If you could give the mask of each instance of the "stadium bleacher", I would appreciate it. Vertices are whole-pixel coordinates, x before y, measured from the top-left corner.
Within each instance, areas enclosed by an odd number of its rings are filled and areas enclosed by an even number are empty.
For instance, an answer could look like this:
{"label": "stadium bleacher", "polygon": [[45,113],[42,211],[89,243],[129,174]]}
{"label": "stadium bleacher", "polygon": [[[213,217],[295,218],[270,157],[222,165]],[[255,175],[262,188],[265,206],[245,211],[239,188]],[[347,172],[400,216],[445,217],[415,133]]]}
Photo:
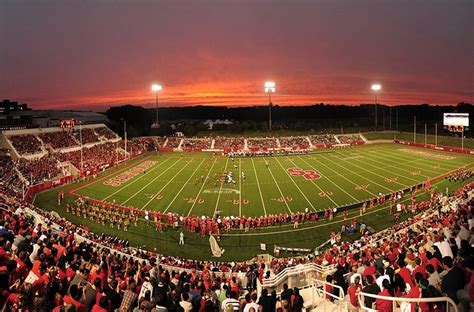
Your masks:
{"label": "stadium bleacher", "polygon": [[[356,294],[366,292],[393,297],[418,298],[440,297],[444,293],[461,307],[469,308],[471,302],[469,289],[472,285],[474,265],[470,243],[472,238],[467,227],[473,225],[472,207],[473,183],[456,192],[452,198],[435,197],[426,202],[425,212],[373,236],[365,236],[353,243],[339,242],[330,246],[328,250],[316,256],[274,259],[266,263],[219,263],[192,261],[163,256],[157,268],[157,254],[130,247],[128,242],[105,234],[97,235],[28,204],[23,204],[4,194],[0,196],[1,218],[0,273],[7,277],[2,285],[3,295],[0,304],[8,310],[17,308],[32,309],[34,303],[45,310],[53,310],[73,305],[85,310],[93,310],[95,306],[100,306],[107,310],[130,311],[148,304],[152,307],[157,305],[168,309],[181,304],[183,291],[202,291],[203,297],[208,296],[204,303],[217,309],[230,297],[237,299],[240,305],[245,303],[246,299],[238,300],[242,294],[249,293],[256,307],[268,308],[268,291],[261,290],[253,300],[252,291],[267,276],[310,262],[324,266],[336,264],[337,270],[324,278],[343,288],[348,299],[347,304],[350,310],[361,308]],[[270,307],[286,306],[299,312],[305,303],[298,289],[287,288],[278,297],[275,292]],[[367,297],[363,303],[372,307],[373,302],[381,312],[386,304],[383,299],[371,300]],[[242,273],[230,278],[224,278],[211,272],[227,272]],[[419,303],[427,311],[443,303]],[[164,292],[178,292],[175,296],[167,297],[157,295]],[[199,306],[201,299],[191,299],[190,304]],[[334,289],[325,286],[325,291],[331,294]],[[93,296],[78,295],[92,292]],[[147,295],[143,288],[155,295]],[[54,296],[47,295],[54,289]],[[53,285],[62,285],[59,289]]]}
{"label": "stadium bleacher", "polygon": [[32,185],[48,180],[52,179],[56,177],[61,174],[61,170],[58,166],[58,162],[57,159],[51,156],[46,156],[41,158],[28,161],[24,159],[20,159],[16,162],[16,166],[23,175],[30,183]]}
{"label": "stadium bleacher", "polygon": [[332,145],[337,144],[337,142],[334,135],[327,134],[324,134],[320,135],[314,135],[308,136],[312,144],[312,145],[316,146],[323,145]]}
{"label": "stadium bleacher", "polygon": [[73,131],[73,135],[76,140],[76,141],[81,142],[81,135],[82,137],[82,144],[94,143],[99,141],[99,137],[98,136],[93,129],[89,128],[85,128],[81,130],[77,130]]}
{"label": "stadium bleacher", "polygon": [[98,127],[93,130],[98,134],[99,137],[103,137],[107,139],[116,139],[118,136],[112,131],[108,128],[106,127]]}
{"label": "stadium bleacher", "polygon": [[308,147],[309,145],[309,141],[308,143],[307,137],[280,137],[279,140],[280,144],[282,148],[289,147]]}
{"label": "stadium bleacher", "polygon": [[60,149],[74,146],[78,146],[80,144],[73,136],[71,131],[67,130],[61,130],[59,131],[40,133],[38,135],[45,145],[49,145],[54,149]]}
{"label": "stadium bleacher", "polygon": [[225,137],[219,136],[215,138],[214,143],[214,148],[217,149],[225,149],[242,150],[244,149],[245,139],[240,137]]}
{"label": "stadium bleacher", "polygon": [[[342,235],[335,234],[330,245],[317,253],[296,257],[261,259],[242,263],[198,261],[158,254],[154,252],[132,247],[128,241],[106,234],[95,234],[82,226],[23,202],[27,182],[33,184],[56,177],[62,173],[57,161],[68,161],[80,168],[80,149],[64,153],[56,153],[34,160],[13,160],[9,157],[0,157],[0,289],[0,307],[5,311],[25,310],[30,311],[131,311],[135,309],[150,311],[158,307],[163,311],[226,311],[226,305],[235,303],[235,311],[244,311],[246,305],[265,311],[302,311],[304,307],[315,308],[297,288],[285,288],[279,295],[271,289],[259,288],[266,278],[271,278],[289,268],[312,264],[322,267],[335,267],[335,271],[318,277],[340,286],[348,299],[344,304],[352,311],[359,310],[362,306],[390,312],[391,302],[383,297],[371,299],[363,293],[398,298],[432,298],[445,296],[453,301],[462,312],[472,310],[474,279],[473,227],[474,183],[467,184],[449,198],[433,191],[430,199],[417,203],[416,212],[409,218],[384,230],[371,235],[357,224],[356,229],[361,231],[361,238],[352,242],[345,241]],[[171,216],[180,226],[196,232],[202,224],[206,224],[204,235],[208,232],[207,226],[224,230],[254,228],[276,225],[280,222],[318,222],[309,213],[298,213],[254,218],[222,218],[219,223],[213,218]],[[83,149],[84,169],[89,169],[115,163],[117,155],[111,151],[124,149],[123,141],[116,143],[106,142]],[[182,138],[147,137],[133,139],[126,143],[128,151],[135,153],[158,149],[168,140],[167,147],[178,147]],[[106,223],[117,217],[125,220],[123,211],[94,204],[90,205],[83,201],[78,203],[77,217],[107,217]],[[249,148],[290,147],[307,143],[306,137],[248,139]],[[70,132],[45,132],[40,136],[44,143],[58,149],[76,145],[77,141]],[[214,147],[242,147],[245,139],[237,138],[216,138]],[[209,139],[184,139],[183,148],[209,148],[211,143]],[[422,311],[446,310],[444,302],[422,302],[416,305]],[[112,139],[108,130],[86,130],[87,143],[102,137]],[[337,143],[335,137],[330,135],[308,136],[313,145]],[[338,135],[340,144],[353,144],[361,141],[359,135]],[[337,298],[336,289],[324,284],[325,294],[322,299],[330,302]],[[35,139],[34,135],[24,135],[10,140],[15,147]],[[468,178],[471,172],[461,170],[452,173],[447,179],[457,180]],[[20,155],[41,151],[41,144],[33,148],[19,149]],[[290,252],[308,252],[301,248],[283,247],[278,250]],[[414,303],[399,303],[402,309],[416,309]],[[314,279],[309,284],[316,285]]]}
{"label": "stadium bleacher", "polygon": [[19,154],[27,155],[30,154],[35,154],[39,152],[41,152],[41,143],[36,136],[32,135],[14,135],[16,136],[11,136],[8,138],[11,142],[12,144]]}
{"label": "stadium bleacher", "polygon": [[186,138],[183,140],[182,147],[184,149],[207,149],[211,148],[212,140],[208,138]]}
{"label": "stadium bleacher", "polygon": [[269,137],[265,138],[248,138],[247,140],[247,144],[249,148],[256,148],[260,149],[265,148],[277,148],[278,146],[277,139],[273,137]]}

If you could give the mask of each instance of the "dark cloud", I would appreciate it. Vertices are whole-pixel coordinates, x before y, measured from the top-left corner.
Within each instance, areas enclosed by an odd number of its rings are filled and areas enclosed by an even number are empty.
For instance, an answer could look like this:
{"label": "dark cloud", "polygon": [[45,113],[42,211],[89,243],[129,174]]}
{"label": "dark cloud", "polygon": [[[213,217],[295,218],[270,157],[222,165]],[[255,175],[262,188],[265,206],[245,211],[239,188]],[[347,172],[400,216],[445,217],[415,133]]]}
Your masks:
{"label": "dark cloud", "polygon": [[6,0],[0,2],[0,97],[29,101],[35,107],[93,108],[131,102],[145,104],[152,101],[149,88],[151,82],[158,81],[164,85],[163,105],[184,105],[204,103],[242,105],[259,103],[266,100],[262,93],[262,84],[267,79],[276,79],[278,91],[275,101],[282,104],[341,103],[354,104],[371,100],[369,86],[372,81],[382,81],[384,91],[379,100],[390,104],[421,102],[444,104],[473,101],[474,10],[472,0],[314,0],[170,0],[166,1],[122,0],[54,0],[46,1],[26,0],[20,1]]}

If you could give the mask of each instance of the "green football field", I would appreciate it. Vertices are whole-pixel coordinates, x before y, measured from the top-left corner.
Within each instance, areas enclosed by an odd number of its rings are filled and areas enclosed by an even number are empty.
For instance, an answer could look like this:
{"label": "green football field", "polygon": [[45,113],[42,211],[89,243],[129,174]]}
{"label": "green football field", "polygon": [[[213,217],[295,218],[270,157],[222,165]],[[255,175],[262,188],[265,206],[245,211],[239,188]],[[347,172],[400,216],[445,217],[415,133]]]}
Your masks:
{"label": "green football field", "polygon": [[[321,211],[329,208],[345,206],[365,201],[382,193],[386,194],[406,188],[464,166],[470,165],[473,160],[471,156],[410,147],[396,144],[369,144],[359,147],[340,149],[322,150],[306,155],[242,158],[231,158],[202,153],[176,153],[148,154],[130,162],[111,169],[95,178],[62,189],[74,193],[65,197],[65,204],[75,199],[74,194],[125,206],[164,213],[177,213],[184,216],[195,215],[256,216],[303,211]],[[341,229],[337,217],[335,222],[326,225],[322,222],[303,225],[297,232],[289,226],[254,230],[249,233],[234,232],[223,236],[221,243],[226,250],[223,260],[246,260],[258,253],[259,243],[292,247],[313,247],[327,239],[329,231]],[[153,248],[163,253],[198,259],[210,259],[210,252],[207,240],[190,233],[186,234],[187,243],[197,250],[182,250],[177,245],[177,233],[171,230],[164,233],[157,233],[151,225],[142,224],[126,233],[67,213],[55,203],[58,189],[38,194],[35,203],[43,208],[57,211],[74,222],[86,224],[95,232],[107,232],[129,239],[132,244]],[[373,207],[373,212],[366,216],[364,221],[379,231],[393,223],[392,219],[386,217],[386,208]],[[442,191],[459,187],[461,183],[453,184],[441,179],[432,185]],[[230,184],[221,176],[231,171],[234,175]],[[133,167],[146,166],[146,171],[133,174]],[[420,197],[427,195],[419,192]]]}

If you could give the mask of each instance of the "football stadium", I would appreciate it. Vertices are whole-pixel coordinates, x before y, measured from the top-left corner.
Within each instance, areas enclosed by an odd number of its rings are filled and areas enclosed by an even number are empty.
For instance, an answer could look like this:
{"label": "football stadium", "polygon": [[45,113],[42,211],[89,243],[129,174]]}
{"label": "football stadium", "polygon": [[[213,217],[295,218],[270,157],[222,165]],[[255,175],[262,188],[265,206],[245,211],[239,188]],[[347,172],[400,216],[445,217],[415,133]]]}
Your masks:
{"label": "football stadium", "polygon": [[474,138],[469,119],[473,116],[472,64],[472,3],[462,0],[409,2],[386,0],[291,1],[267,0],[235,1],[59,1],[42,1],[0,1],[0,15],[5,27],[0,33],[6,48],[0,52],[0,175],[0,312],[310,312],[343,311],[474,312]]}

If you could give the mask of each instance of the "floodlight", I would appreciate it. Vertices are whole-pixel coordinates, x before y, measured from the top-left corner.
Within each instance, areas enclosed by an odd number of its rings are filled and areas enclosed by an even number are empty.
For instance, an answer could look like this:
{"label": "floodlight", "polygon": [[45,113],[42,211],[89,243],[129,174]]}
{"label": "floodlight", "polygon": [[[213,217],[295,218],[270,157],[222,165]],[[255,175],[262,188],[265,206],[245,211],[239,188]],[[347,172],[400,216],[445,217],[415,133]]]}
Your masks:
{"label": "floodlight", "polygon": [[379,84],[372,84],[371,89],[374,91],[380,91],[381,89],[381,85]]}
{"label": "floodlight", "polygon": [[153,92],[154,91],[157,92],[162,90],[162,86],[158,84],[153,84],[151,88]]}
{"label": "floodlight", "polygon": [[275,86],[276,86],[275,82],[271,81],[267,81],[267,83],[266,81],[264,85],[265,87],[265,92],[268,93],[275,93],[276,89]]}

